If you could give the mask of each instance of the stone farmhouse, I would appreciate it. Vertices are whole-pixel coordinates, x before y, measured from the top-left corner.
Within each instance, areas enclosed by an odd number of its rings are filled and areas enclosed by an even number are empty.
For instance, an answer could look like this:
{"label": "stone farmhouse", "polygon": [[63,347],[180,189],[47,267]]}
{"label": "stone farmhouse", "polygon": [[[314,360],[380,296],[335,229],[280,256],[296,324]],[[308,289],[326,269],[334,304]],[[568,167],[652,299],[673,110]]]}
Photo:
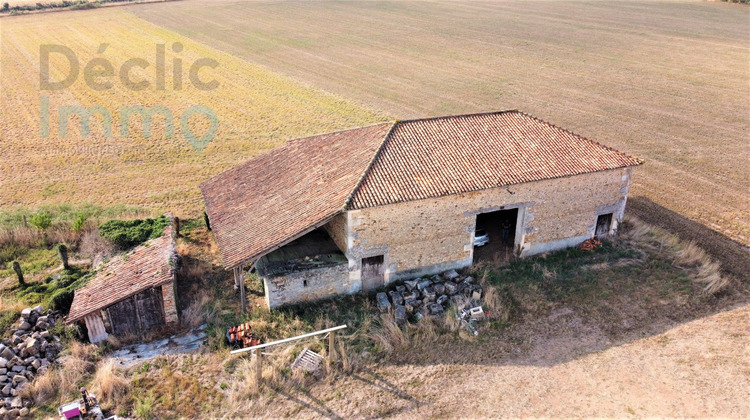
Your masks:
{"label": "stone farmhouse", "polygon": [[[468,267],[485,255],[528,256],[572,246],[592,237],[611,234],[623,217],[633,169],[642,161],[516,110],[499,112],[399,121],[291,140],[284,145],[218,175],[201,184],[206,210],[226,267],[234,271],[236,284],[240,285],[246,268],[254,267],[264,283],[267,304],[270,308],[332,296],[376,289],[393,281]],[[490,243],[480,248],[474,246],[478,230]]]}

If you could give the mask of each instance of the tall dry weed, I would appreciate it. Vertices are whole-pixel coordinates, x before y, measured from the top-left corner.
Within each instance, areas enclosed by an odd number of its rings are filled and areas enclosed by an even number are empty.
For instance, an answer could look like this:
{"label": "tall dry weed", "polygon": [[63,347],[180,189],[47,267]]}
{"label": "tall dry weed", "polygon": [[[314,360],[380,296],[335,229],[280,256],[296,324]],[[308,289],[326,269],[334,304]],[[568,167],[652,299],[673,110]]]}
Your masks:
{"label": "tall dry weed", "polygon": [[656,241],[660,250],[668,252],[672,255],[674,265],[686,270],[692,279],[703,286],[703,292],[710,295],[714,295],[727,289],[731,284],[731,279],[721,273],[721,265],[716,261],[694,241],[683,242],[677,235],[667,232],[662,229],[648,225],[634,217],[626,217],[627,229],[622,230],[621,238],[635,242],[638,246],[649,247]]}
{"label": "tall dry weed", "polygon": [[397,324],[392,314],[382,314],[379,319],[376,327],[370,332],[369,337],[384,353],[389,354],[396,350],[405,348],[410,343],[404,332]]}
{"label": "tall dry weed", "polygon": [[99,365],[94,376],[94,387],[92,390],[97,396],[100,402],[102,402],[104,407],[112,408],[124,404],[130,391],[130,381],[126,379],[120,370],[118,369],[116,359],[108,358],[99,363]]}
{"label": "tall dry weed", "polygon": [[83,232],[81,237],[79,249],[80,253],[93,261],[98,259],[101,260],[109,257],[115,254],[116,248],[114,244],[101,237],[97,228],[88,229]]}
{"label": "tall dry weed", "polygon": [[51,368],[42,375],[38,376],[29,384],[22,389],[20,394],[23,398],[31,400],[38,405],[47,404],[51,404],[59,392],[60,378],[56,368]]}

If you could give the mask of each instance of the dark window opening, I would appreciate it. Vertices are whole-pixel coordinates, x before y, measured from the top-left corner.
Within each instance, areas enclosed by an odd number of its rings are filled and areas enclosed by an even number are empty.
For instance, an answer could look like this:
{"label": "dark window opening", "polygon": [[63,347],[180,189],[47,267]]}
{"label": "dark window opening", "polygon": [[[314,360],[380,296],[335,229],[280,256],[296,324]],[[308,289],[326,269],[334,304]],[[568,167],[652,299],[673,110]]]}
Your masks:
{"label": "dark window opening", "polygon": [[308,280],[306,279],[304,280],[303,281],[303,287],[308,287]]}
{"label": "dark window opening", "polygon": [[613,213],[609,213],[607,214],[599,215],[597,218],[595,234],[596,237],[603,237],[609,235],[612,223],[612,219]]}

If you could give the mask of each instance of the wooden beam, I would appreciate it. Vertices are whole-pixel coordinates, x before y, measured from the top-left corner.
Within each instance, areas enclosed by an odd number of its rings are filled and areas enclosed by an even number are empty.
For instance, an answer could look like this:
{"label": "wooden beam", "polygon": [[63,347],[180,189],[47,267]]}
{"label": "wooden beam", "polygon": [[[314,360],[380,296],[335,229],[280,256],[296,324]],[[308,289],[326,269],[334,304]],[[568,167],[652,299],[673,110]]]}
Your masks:
{"label": "wooden beam", "polygon": [[237,267],[233,267],[235,268],[232,268],[234,279],[234,280],[235,286],[234,284],[234,289],[237,290],[239,286],[239,268]]}

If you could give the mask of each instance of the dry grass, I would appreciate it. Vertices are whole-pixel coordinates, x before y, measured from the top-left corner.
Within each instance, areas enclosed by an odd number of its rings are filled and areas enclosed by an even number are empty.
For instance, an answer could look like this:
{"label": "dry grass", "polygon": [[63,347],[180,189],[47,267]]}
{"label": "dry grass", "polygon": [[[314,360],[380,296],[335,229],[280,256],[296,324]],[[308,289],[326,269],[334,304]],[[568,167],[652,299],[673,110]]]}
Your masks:
{"label": "dry grass", "polygon": [[44,232],[31,226],[18,226],[11,228],[6,228],[0,229],[0,247],[7,246],[12,244],[25,247],[32,247],[41,245],[46,237],[47,243],[66,243],[71,244],[78,243],[81,237],[81,233],[74,231],[67,226],[58,226],[51,227]]}
{"label": "dry grass", "polygon": [[42,375],[37,377],[28,385],[22,389],[21,394],[22,397],[34,401],[37,405],[51,403],[58,394],[59,390],[60,378],[59,374],[53,367]]}
{"label": "dry grass", "polygon": [[28,306],[25,303],[19,300],[19,298],[11,294],[5,295],[0,295],[0,312],[5,311],[11,311],[16,312],[20,315],[22,310]]}
{"label": "dry grass", "polygon": [[103,238],[101,236],[96,228],[91,229],[87,229],[82,233],[79,249],[80,253],[93,261],[100,261],[115,254],[116,250],[115,245]]}
{"label": "dry grass", "polygon": [[[627,216],[619,236],[619,240],[627,241],[640,248],[656,250],[667,253],[673,261],[673,264],[685,270],[692,279],[703,286],[703,292],[710,295],[718,294],[730,287],[733,282],[729,276],[722,273],[721,264],[715,260],[694,241],[681,241],[678,236],[665,231],[663,229],[646,224],[636,217]],[[643,261],[643,259],[628,260],[618,261],[618,267]]]}
{"label": "dry grass", "polygon": [[402,329],[396,323],[392,314],[382,314],[377,321],[377,326],[370,332],[369,336],[378,348],[387,355],[394,351],[402,349],[408,346],[410,341]]}
{"label": "dry grass", "polygon": [[124,404],[130,392],[131,385],[129,380],[125,378],[123,374],[117,367],[117,360],[108,358],[101,361],[98,366],[93,381],[94,387],[92,391],[98,398],[104,409],[110,409]]}
{"label": "dry grass", "polygon": [[[4,17],[0,26],[2,77],[0,81],[0,113],[4,116],[0,132],[0,155],[14,157],[2,160],[2,173],[6,175],[0,194],[2,206],[17,204],[31,206],[44,202],[82,202],[142,205],[156,211],[175,211],[178,216],[197,216],[203,208],[197,184],[213,175],[278,145],[290,138],[383,121],[382,115],[338,98],[153,25],[129,13],[123,8],[104,8],[96,10]],[[136,57],[147,60],[153,70],[157,44],[166,44],[167,86],[164,92],[148,89],[140,91],[130,90],[114,76],[111,89],[92,90],[81,75],[70,88],[60,91],[39,90],[40,44],[62,44],[73,50],[83,66],[95,57],[104,57],[117,71],[125,61]],[[193,104],[210,107],[220,120],[218,130],[212,142],[200,154],[192,148],[180,127],[180,116]],[[82,137],[72,117],[67,137],[60,137],[57,128],[58,107],[67,105],[104,106],[112,115],[112,137],[106,137],[98,117],[92,118],[90,137]],[[121,136],[120,106],[136,104],[147,107],[166,106],[173,113],[175,137],[167,138],[162,116],[154,117],[152,137],[143,136],[137,117],[132,119],[128,136]],[[212,90],[199,90],[191,84],[187,74],[190,64],[202,58],[216,60],[218,67],[201,70],[201,79],[218,81],[219,87]],[[40,138],[40,98],[49,95],[51,128],[49,138]],[[184,60],[184,85],[175,89],[171,83],[174,59]],[[52,79],[67,73],[67,61],[54,53],[50,60]],[[206,118],[200,115],[190,119],[189,128],[199,136],[207,130]],[[136,77],[155,83],[153,73],[144,72]],[[183,45],[182,53],[175,53],[170,46],[178,42]],[[99,44],[109,45],[103,55],[97,53]]]}
{"label": "dry grass", "polygon": [[182,324],[188,327],[193,328],[197,327],[202,324],[215,318],[218,312],[216,307],[211,304],[213,300],[209,293],[202,289],[199,295],[181,314],[181,320]]}
{"label": "dry grass", "polygon": [[83,344],[73,340],[67,348],[64,356],[60,358],[60,365],[51,367],[44,375],[36,377],[32,383],[23,389],[24,395],[38,404],[46,404],[65,403],[72,398],[80,395],[79,388],[83,386],[96,370],[96,363],[99,359],[100,352],[98,346],[91,344]]}

